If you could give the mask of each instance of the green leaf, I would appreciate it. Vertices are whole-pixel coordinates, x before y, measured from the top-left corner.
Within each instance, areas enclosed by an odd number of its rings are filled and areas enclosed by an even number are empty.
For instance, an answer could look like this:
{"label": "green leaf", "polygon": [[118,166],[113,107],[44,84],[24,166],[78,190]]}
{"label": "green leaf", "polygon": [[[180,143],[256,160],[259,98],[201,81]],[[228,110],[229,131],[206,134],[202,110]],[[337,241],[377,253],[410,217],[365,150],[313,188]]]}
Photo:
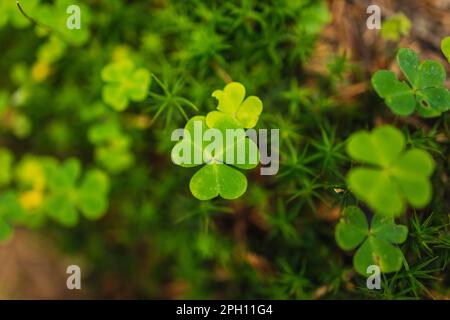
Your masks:
{"label": "green leaf", "polygon": [[339,246],[345,250],[351,250],[357,247],[367,237],[368,231],[368,226],[366,218],[362,211],[357,207],[353,206],[349,206],[344,209],[342,216],[336,228],[335,234],[336,240]]}
{"label": "green leaf", "polygon": [[415,101],[414,95],[412,90],[406,83],[398,81],[394,73],[390,71],[380,70],[375,73],[372,78],[372,84],[375,90],[380,97],[384,98],[386,103],[396,114],[403,115],[407,115],[411,114],[414,110],[416,102]]}
{"label": "green leaf", "polygon": [[190,189],[193,195],[200,200],[209,200],[219,196],[225,199],[236,199],[246,192],[247,184],[247,179],[241,172],[224,164],[216,163],[212,163],[204,166],[198,171],[194,175],[191,179],[190,184]]}
{"label": "green leaf", "polygon": [[375,129],[370,133],[366,131],[360,131],[353,134],[348,140],[347,149],[348,154],[354,159],[364,163],[382,166],[389,166],[400,154],[403,150],[405,145],[404,135],[394,127],[390,126],[382,126]]}
{"label": "green leaf", "polygon": [[441,49],[444,55],[450,63],[450,36],[445,38],[441,41]]}
{"label": "green leaf", "polygon": [[408,48],[401,48],[398,52],[397,57],[397,61],[401,70],[404,74],[410,83],[415,83],[419,72],[419,65],[420,63],[419,58],[415,51]]}
{"label": "green leaf", "polygon": [[14,158],[11,152],[8,150],[4,148],[0,148],[0,187],[7,185],[10,183],[12,176],[12,166]]}
{"label": "green leaf", "polygon": [[130,100],[137,102],[142,101],[147,97],[148,89],[151,82],[150,72],[142,67],[137,69],[132,61],[128,59],[122,59],[113,62],[102,69],[101,74],[102,80],[107,83],[103,86],[102,93],[102,97],[104,102],[112,107],[117,111],[124,111],[128,106]]}
{"label": "green leaf", "polygon": [[220,111],[214,111],[207,114],[206,121],[209,128],[217,128],[220,121],[222,124],[227,123],[230,124],[229,128],[239,127],[244,128],[251,128],[256,125],[263,108],[263,104],[259,98],[255,96],[249,96],[244,102],[245,94],[245,88],[241,83],[233,82],[225,86],[224,90],[217,90],[213,92],[212,96],[216,98],[219,101],[217,109]]}
{"label": "green leaf", "polygon": [[395,224],[394,219],[388,217],[384,217],[380,215],[375,215],[372,220],[370,229],[373,235],[390,243],[397,244],[401,244],[406,240],[408,233],[407,227],[403,225],[399,225]]}
{"label": "green leaf", "polygon": [[377,213],[390,217],[400,215],[406,209],[405,201],[417,208],[422,208],[428,204],[431,199],[432,189],[429,179],[434,170],[434,162],[432,158],[426,151],[415,149],[404,151],[405,143],[402,133],[393,126],[382,126],[370,132],[362,131],[355,133],[348,139],[347,152],[352,158],[370,166],[352,168],[347,175],[347,183],[350,190],[360,199],[364,201]]}

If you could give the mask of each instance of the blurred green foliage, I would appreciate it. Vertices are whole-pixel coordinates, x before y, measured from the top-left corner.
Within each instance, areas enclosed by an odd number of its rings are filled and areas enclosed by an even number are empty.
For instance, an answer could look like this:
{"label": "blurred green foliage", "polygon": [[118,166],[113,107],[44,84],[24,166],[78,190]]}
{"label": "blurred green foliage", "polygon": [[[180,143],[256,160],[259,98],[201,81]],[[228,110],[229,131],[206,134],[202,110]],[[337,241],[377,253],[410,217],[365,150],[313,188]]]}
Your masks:
{"label": "blurred green foliage", "polygon": [[[89,290],[98,297],[269,298],[300,299],[329,298],[422,298],[448,294],[449,234],[448,154],[449,116],[442,110],[422,126],[414,125],[416,118],[394,116],[371,90],[354,100],[340,98],[340,89],[352,81],[367,81],[371,77],[340,52],[330,53],[325,74],[317,73],[308,68],[322,29],[331,19],[326,2],[315,0],[148,1],[100,0],[75,1],[81,6],[81,30],[68,30],[66,26],[68,0],[44,1],[21,0],[22,9],[39,24],[33,24],[20,13],[13,0],[2,0],[0,4],[0,167],[0,238],[5,240],[12,235],[14,227],[36,228],[62,251],[83,256],[88,266],[86,273]],[[215,111],[217,103],[210,93],[234,81],[241,82],[248,92],[259,97],[265,107],[255,128],[280,128],[280,172],[275,176],[259,176],[256,169],[248,172],[248,191],[236,200],[216,199],[202,202],[191,195],[187,182],[197,169],[175,166],[171,161],[171,130],[184,127],[189,118]],[[403,228],[396,239],[398,225],[376,214],[372,219],[383,231],[373,235],[362,221],[363,212],[372,217],[374,213],[347,188],[346,175],[353,163],[345,151],[346,141],[355,131],[372,129],[381,120],[395,124],[406,138],[400,147],[422,149],[434,159],[435,171],[431,179],[432,195],[398,219],[410,230],[407,239]],[[372,244],[363,259],[365,264],[371,252],[384,253],[380,241],[397,258],[401,249],[404,267],[398,268],[397,260],[383,277],[382,290],[367,291],[364,277],[353,272],[352,255],[341,250],[335,241],[334,230],[338,219],[332,213],[356,204],[367,239],[360,249]],[[443,87],[442,71],[435,81],[429,77],[430,87]],[[387,151],[372,149],[373,159],[384,159]],[[432,63],[426,62],[417,67],[422,71]],[[401,66],[409,81],[412,74]],[[398,83],[396,76],[383,80]],[[416,104],[401,114],[412,113]],[[356,271],[362,272],[361,264],[355,263]],[[399,147],[393,140],[387,146]],[[409,90],[423,90],[422,85]]]}

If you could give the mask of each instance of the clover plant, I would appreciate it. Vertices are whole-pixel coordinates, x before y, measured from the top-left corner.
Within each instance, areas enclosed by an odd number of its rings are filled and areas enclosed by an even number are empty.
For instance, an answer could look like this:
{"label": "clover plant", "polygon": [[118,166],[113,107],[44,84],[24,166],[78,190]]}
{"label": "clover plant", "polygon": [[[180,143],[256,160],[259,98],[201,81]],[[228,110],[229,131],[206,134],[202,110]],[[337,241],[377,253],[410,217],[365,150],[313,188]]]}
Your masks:
{"label": "clover plant", "polygon": [[401,48],[397,54],[397,61],[408,83],[398,80],[394,72],[386,70],[377,71],[372,77],[372,84],[378,95],[384,99],[386,103],[395,114],[406,116],[411,114],[416,110],[421,116],[428,117],[437,116],[450,109],[450,92],[444,86],[444,82],[446,78],[446,73],[444,67],[439,62],[431,60],[426,60],[420,63],[418,56],[413,50],[406,48]]}
{"label": "clover plant", "polygon": [[[244,127],[249,128],[255,126],[262,109],[262,102],[256,97],[248,97],[244,102],[245,88],[241,83],[233,82],[226,85],[223,91],[221,90],[214,91],[212,95],[218,99],[218,111],[212,111],[206,116],[195,116],[186,123],[184,138],[176,144],[172,150],[172,158],[175,163],[185,167],[190,167],[198,165],[194,159],[200,156],[203,167],[194,174],[190,181],[190,190],[195,197],[201,200],[208,200],[219,196],[225,199],[235,199],[244,194],[247,188],[247,180],[244,174],[236,169],[251,169],[256,167],[259,157],[258,149],[255,143],[245,135]],[[209,129],[218,129],[224,138],[222,146],[210,152],[208,144],[203,139],[195,141],[195,123],[200,124],[203,132]],[[244,148],[245,160],[242,164],[237,162],[238,149],[241,144]],[[226,129],[233,129],[237,134],[231,139],[227,139]],[[186,162],[182,160],[184,155],[181,151],[185,152],[190,149]],[[233,157],[226,157],[229,152],[233,152]],[[251,162],[252,157],[257,161]]]}
{"label": "clover plant", "polygon": [[407,239],[408,230],[405,226],[395,224],[393,218],[376,215],[372,218],[370,228],[363,212],[357,206],[349,206],[344,209],[342,216],[336,228],[335,237],[339,247],[345,250],[351,250],[355,249],[359,246],[353,258],[353,263],[356,271],[362,275],[367,276],[367,267],[371,265],[375,265],[379,266],[381,272],[386,273],[397,271],[402,267],[403,255],[401,251],[395,244],[401,244]]}
{"label": "clover plant", "polygon": [[428,152],[420,149],[414,148],[405,151],[405,139],[401,131],[390,125],[386,125],[374,129],[372,132],[360,131],[351,135],[347,144],[347,153],[355,160],[361,163],[365,166],[355,167],[348,172],[347,181],[349,189],[360,199],[366,202],[375,212],[385,216],[397,216],[403,213],[407,202],[416,208],[423,208],[429,203],[432,193],[432,187],[429,179],[433,172],[435,166],[434,161]]}
{"label": "clover plant", "polygon": [[12,171],[13,155],[9,150],[4,148],[0,148],[0,169],[1,167],[0,176],[0,187],[7,185],[10,183],[12,176]]}
{"label": "clover plant", "polygon": [[[30,21],[19,11],[17,6],[16,1],[0,1],[0,28],[2,28],[5,24],[9,23],[16,28],[24,28],[30,25]],[[22,0],[23,5],[27,7],[28,10],[34,10],[38,7],[40,0]]]}
{"label": "clover plant", "polygon": [[450,62],[450,36],[445,38],[444,38],[441,43],[441,49],[443,53],[449,62]]}
{"label": "clover plant", "polygon": [[118,111],[124,111],[128,106],[130,101],[142,101],[146,98],[151,79],[150,74],[145,68],[137,68],[131,60],[127,59],[121,59],[111,63],[103,68],[101,74],[102,80],[105,81],[102,92],[103,101]]}

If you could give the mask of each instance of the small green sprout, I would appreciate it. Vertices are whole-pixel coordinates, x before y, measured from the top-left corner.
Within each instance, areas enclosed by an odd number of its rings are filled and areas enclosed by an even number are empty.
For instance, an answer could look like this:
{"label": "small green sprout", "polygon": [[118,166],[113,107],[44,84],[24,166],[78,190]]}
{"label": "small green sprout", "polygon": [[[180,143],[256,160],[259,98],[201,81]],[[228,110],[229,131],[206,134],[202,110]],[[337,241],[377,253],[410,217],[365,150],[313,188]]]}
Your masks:
{"label": "small green sprout", "polygon": [[353,263],[356,271],[362,275],[367,275],[367,268],[371,265],[378,265],[383,273],[395,272],[401,269],[403,259],[403,255],[400,249],[393,244],[402,244],[407,239],[408,230],[406,226],[400,225],[396,225],[392,218],[375,215],[372,220],[370,228],[363,212],[358,207],[350,206],[345,208],[342,216],[336,228],[335,237],[339,247],[345,250],[352,250],[358,247],[362,243],[353,258]]}
{"label": "small green sprout", "polygon": [[143,68],[137,68],[131,60],[125,59],[120,59],[122,60],[115,61],[103,68],[101,74],[102,80],[106,82],[102,91],[102,96],[105,103],[111,106],[118,111],[124,111],[128,106],[130,100],[136,102],[143,101],[147,96],[148,90],[151,80],[149,71]]}
{"label": "small green sprout", "polygon": [[441,49],[443,53],[449,62],[450,62],[450,36],[445,38],[444,38],[441,43]]}
{"label": "small green sprout", "polygon": [[382,26],[381,33],[382,37],[386,40],[398,41],[401,36],[405,36],[409,35],[411,27],[411,22],[408,18],[404,13],[398,13],[388,18],[384,21]]}
{"label": "small green sprout", "polygon": [[249,96],[244,100],[246,92],[245,88],[241,83],[233,82],[225,86],[224,90],[217,90],[213,92],[212,96],[216,98],[219,102],[217,108],[220,111],[213,111],[207,114],[206,123],[210,128],[215,128],[220,123],[232,128],[253,128],[256,124],[262,111],[263,107],[261,100],[255,96]]}
{"label": "small green sprout", "polygon": [[406,201],[416,208],[423,208],[429,203],[432,193],[432,188],[429,178],[432,174],[435,166],[433,158],[426,151],[414,148],[404,151],[405,145],[405,140],[401,131],[389,125],[375,128],[371,133],[364,131],[360,131],[352,134],[347,143],[347,152],[353,159],[370,166],[352,168],[347,175],[348,188],[360,199],[366,202],[375,212],[385,216],[397,216],[404,213]]}
{"label": "small green sprout", "polygon": [[77,224],[79,219],[79,215],[77,209],[88,219],[95,220],[100,218],[106,211],[108,205],[107,196],[109,188],[109,177],[99,170],[91,170],[86,173],[80,183],[79,181],[81,174],[81,163],[76,159],[69,159],[59,165],[54,161],[47,162],[44,167],[49,193],[48,198],[45,200],[44,207],[48,215],[63,225],[68,226],[73,226]]}
{"label": "small green sprout", "polygon": [[386,103],[392,110],[395,113],[403,116],[412,114],[416,109],[421,116],[428,117],[437,116],[450,109],[450,93],[444,86],[446,75],[444,67],[439,62],[431,60],[426,60],[420,63],[417,55],[412,49],[402,48],[397,52],[397,60],[399,65],[409,84],[399,81],[394,72],[386,70],[380,70],[375,73],[372,78],[372,85],[380,97],[384,98]]}
{"label": "small green sprout", "polygon": [[[194,174],[190,181],[190,189],[192,194],[200,200],[209,200],[219,196],[225,199],[235,199],[241,196],[247,190],[247,180],[244,174],[229,165],[242,169],[250,169],[255,168],[259,159],[259,153],[256,152],[255,162],[246,162],[242,164],[238,164],[236,160],[238,155],[238,146],[243,142],[245,153],[245,160],[251,159],[250,154],[250,150],[258,150],[256,145],[253,141],[246,137],[244,129],[235,129],[242,131],[234,137],[234,141],[225,140],[220,149],[220,147],[212,153],[208,153],[209,144],[202,139],[198,142],[195,138],[195,125],[200,123],[203,132],[209,129],[204,116],[195,116],[188,121],[185,127],[185,134],[183,139],[176,144],[172,150],[172,158],[175,163],[185,167],[192,167],[201,164],[205,164],[201,169]],[[230,129],[222,124],[217,128],[221,132],[223,137],[226,137],[225,129]],[[233,152],[234,156],[230,164],[227,161],[227,152]],[[187,161],[182,162],[181,158],[185,157],[184,152],[190,150]],[[196,157],[201,157],[200,163],[196,162]],[[205,159],[204,154],[210,154]],[[181,157],[181,151],[183,151],[183,155]],[[186,136],[191,137],[187,140]]]}

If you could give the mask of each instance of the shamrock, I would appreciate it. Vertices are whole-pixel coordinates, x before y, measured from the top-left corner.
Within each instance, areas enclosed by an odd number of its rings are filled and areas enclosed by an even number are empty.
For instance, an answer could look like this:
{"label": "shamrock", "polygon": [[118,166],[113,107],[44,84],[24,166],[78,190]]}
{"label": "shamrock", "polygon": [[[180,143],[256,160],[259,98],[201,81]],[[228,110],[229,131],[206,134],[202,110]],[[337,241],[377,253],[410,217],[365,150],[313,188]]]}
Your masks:
{"label": "shamrock", "polygon": [[104,102],[111,106],[118,111],[123,111],[128,107],[129,101],[143,101],[147,95],[147,91],[151,81],[150,74],[145,68],[136,68],[133,62],[127,59],[121,59],[110,64],[103,68],[101,75],[102,79],[107,83],[103,86],[102,94]]}
{"label": "shamrock", "polygon": [[12,176],[12,169],[13,157],[12,153],[8,150],[4,148],[0,148],[0,169],[1,167],[0,174],[0,187],[7,185],[8,185],[11,180]]}
{"label": "shamrock", "polygon": [[[0,1],[0,28],[4,26],[9,21],[14,27],[18,28],[22,28],[26,27],[30,25],[30,21],[21,13],[15,1]],[[37,8],[39,4],[39,0],[21,0],[20,3],[27,11],[32,12]]]}
{"label": "shamrock", "polygon": [[392,218],[375,215],[372,220],[370,230],[365,216],[359,208],[354,206],[345,207],[342,217],[336,227],[335,236],[338,246],[345,250],[352,250],[362,243],[354,256],[353,261],[354,266],[357,272],[363,275],[367,275],[367,267],[371,265],[378,265],[383,273],[398,271],[402,265],[403,255],[400,249],[393,244],[402,244],[406,239],[408,232],[406,226],[400,225],[396,225]]}
{"label": "shamrock", "polygon": [[450,36],[445,38],[444,38],[441,43],[441,49],[443,53],[449,62],[450,62]]}
{"label": "shamrock", "polygon": [[399,81],[394,72],[386,70],[377,71],[372,78],[372,85],[380,97],[384,98],[387,105],[391,108],[393,112],[399,115],[409,115],[416,109],[421,116],[428,117],[437,116],[441,113],[450,109],[450,93],[444,86],[446,75],[444,67],[438,62],[430,60],[426,60],[419,64],[419,60],[417,54],[411,49],[403,48],[398,51],[397,60],[402,71],[409,83]]}
{"label": "shamrock", "polygon": [[[194,174],[190,181],[190,189],[192,194],[197,198],[201,200],[208,200],[220,196],[225,199],[235,199],[241,196],[246,191],[247,185],[247,180],[244,174],[231,166],[242,169],[250,169],[256,167],[259,157],[259,153],[256,144],[251,140],[245,136],[245,132],[242,128],[234,129],[235,134],[233,139],[227,139],[226,131],[227,127],[221,126],[214,129],[218,133],[224,138],[223,143],[212,149],[213,142],[209,143],[200,135],[209,129],[204,116],[195,116],[188,121],[184,129],[184,134],[183,139],[176,144],[172,151],[172,158],[173,162],[184,167],[192,167],[204,164],[204,166]],[[244,161],[239,161],[239,155],[242,151],[245,157]]]}
{"label": "shamrock", "polygon": [[4,241],[10,238],[13,232],[12,224],[23,215],[23,211],[17,197],[16,193],[12,191],[8,191],[0,195],[0,241]]}
{"label": "shamrock", "polygon": [[78,221],[79,217],[77,209],[87,218],[93,220],[100,218],[105,212],[107,208],[107,195],[109,187],[108,177],[101,170],[91,170],[87,172],[79,185],[78,183],[81,173],[81,167],[80,162],[76,159],[69,159],[60,165],[53,161],[48,161],[44,167],[49,193],[44,205],[48,215],[65,226],[74,226]]}
{"label": "shamrock", "polygon": [[249,96],[244,100],[246,92],[245,88],[241,83],[235,82],[231,82],[225,86],[224,90],[216,90],[211,94],[219,101],[217,109],[220,111],[213,111],[209,113],[206,118],[206,123],[211,129],[219,125],[226,125],[231,128],[251,128],[255,126],[263,109],[262,101],[257,96]]}
{"label": "shamrock", "polygon": [[396,216],[404,212],[406,202],[417,208],[421,208],[427,205],[431,198],[432,188],[429,179],[434,170],[434,162],[431,156],[425,151],[418,149],[411,149],[404,152],[405,140],[401,131],[391,126],[387,125],[375,129],[370,133],[366,131],[360,131],[353,134],[347,144],[347,152],[353,159],[371,166],[369,167],[359,167],[351,169],[347,176],[347,182],[350,190],[359,198],[366,202],[373,210],[385,216]]}

